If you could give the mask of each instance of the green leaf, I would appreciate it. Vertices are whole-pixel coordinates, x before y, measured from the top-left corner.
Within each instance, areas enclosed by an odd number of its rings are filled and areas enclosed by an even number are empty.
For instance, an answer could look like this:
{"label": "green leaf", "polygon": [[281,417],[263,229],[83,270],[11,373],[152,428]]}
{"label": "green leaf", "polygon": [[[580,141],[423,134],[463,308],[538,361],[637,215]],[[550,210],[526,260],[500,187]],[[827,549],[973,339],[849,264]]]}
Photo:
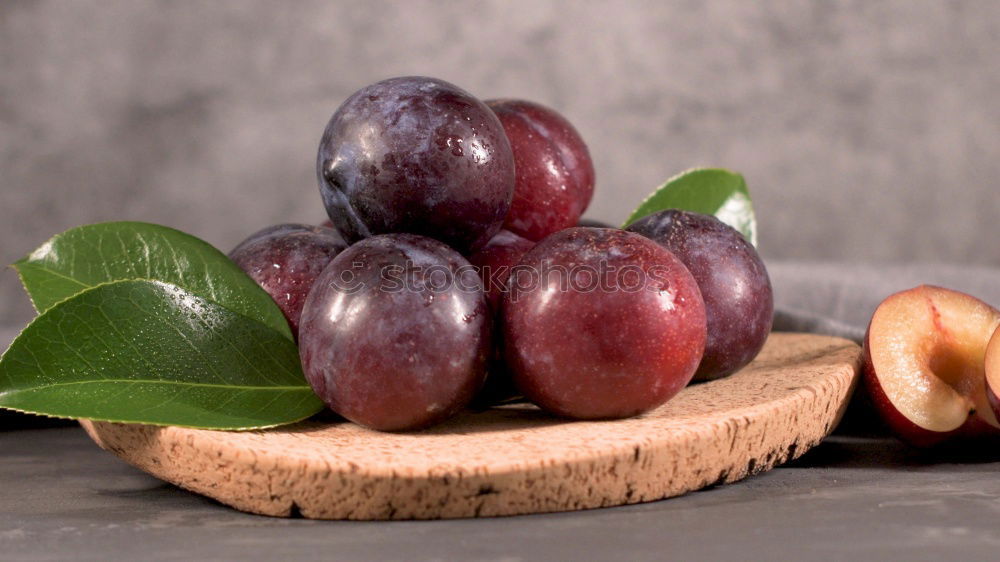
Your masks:
{"label": "green leaf", "polygon": [[42,314],[56,304],[85,290],[109,282],[132,279],[154,279],[173,284],[240,314],[260,321],[291,339],[291,332],[279,308],[261,288],[221,252],[202,240],[172,228],[140,222],[110,222],[77,227],[56,235],[27,256],[13,264],[37,310]]}
{"label": "green leaf", "polygon": [[298,421],[318,412],[323,405],[302,376],[296,344],[271,327],[169,283],[147,280],[130,280],[98,285],[50,307],[23,331],[0,360],[0,407],[50,416],[217,429],[247,429],[268,427]]}
{"label": "green leaf", "polygon": [[756,221],[749,193],[743,175],[723,169],[700,168],[686,171],[673,177],[641,203],[626,221],[623,227],[628,225],[643,217],[667,209],[678,209],[712,215],[741,232],[752,244],[757,245]]}

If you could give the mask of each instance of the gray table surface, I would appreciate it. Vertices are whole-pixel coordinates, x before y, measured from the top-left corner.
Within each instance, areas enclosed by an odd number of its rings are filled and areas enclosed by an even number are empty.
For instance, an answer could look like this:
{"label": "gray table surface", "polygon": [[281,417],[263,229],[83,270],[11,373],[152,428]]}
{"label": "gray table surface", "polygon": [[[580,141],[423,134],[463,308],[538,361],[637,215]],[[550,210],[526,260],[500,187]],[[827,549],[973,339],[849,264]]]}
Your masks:
{"label": "gray table surface", "polygon": [[782,559],[794,557],[842,560],[888,559],[990,559],[1000,545],[1000,463],[980,459],[935,459],[888,439],[834,436],[790,465],[732,484],[652,503],[579,512],[471,520],[393,522],[341,522],[270,518],[241,513],[157,480],[129,466],[94,445],[79,427],[0,431],[0,558],[9,560],[120,559],[174,559],[265,560],[270,559],[425,560]]}

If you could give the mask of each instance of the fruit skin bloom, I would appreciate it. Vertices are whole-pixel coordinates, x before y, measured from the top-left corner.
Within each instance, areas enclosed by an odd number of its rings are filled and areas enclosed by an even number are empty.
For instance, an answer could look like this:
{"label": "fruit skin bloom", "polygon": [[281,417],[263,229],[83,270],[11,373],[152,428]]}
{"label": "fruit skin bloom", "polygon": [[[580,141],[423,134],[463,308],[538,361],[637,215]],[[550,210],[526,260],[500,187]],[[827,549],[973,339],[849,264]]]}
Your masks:
{"label": "fruit skin bloom", "polygon": [[483,103],[460,88],[445,81],[423,77],[401,77],[381,81],[359,90],[343,103],[330,120],[322,136],[317,157],[317,172],[321,195],[332,223],[350,243],[381,233],[407,232],[436,238],[465,254],[482,247],[501,227],[509,209],[514,189],[514,161],[510,145],[497,116]]}
{"label": "fruit skin bloom", "polygon": [[[579,227],[563,230],[543,240],[523,257],[510,281],[512,287],[503,304],[504,338],[507,362],[519,391],[543,409],[562,416],[581,419],[626,418],[653,409],[673,397],[690,381],[702,356],[706,338],[706,311],[695,280],[680,260],[661,246],[641,236],[621,230]],[[598,271],[598,283],[585,278]]]}
{"label": "fruit skin bloom", "polygon": [[385,431],[418,429],[444,420],[468,404],[485,380],[487,359],[491,348],[491,317],[478,273],[461,255],[435,239],[409,234],[391,234],[371,237],[352,245],[329,264],[315,284],[303,309],[300,331],[300,355],[306,378],[317,395],[334,411],[357,424]]}

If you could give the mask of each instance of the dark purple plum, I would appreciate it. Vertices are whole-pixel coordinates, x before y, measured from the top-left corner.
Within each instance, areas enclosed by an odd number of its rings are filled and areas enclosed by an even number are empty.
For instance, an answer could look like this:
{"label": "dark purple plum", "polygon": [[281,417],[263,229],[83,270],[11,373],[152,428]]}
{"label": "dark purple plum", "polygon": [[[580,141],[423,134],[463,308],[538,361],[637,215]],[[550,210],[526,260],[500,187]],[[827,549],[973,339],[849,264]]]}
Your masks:
{"label": "dark purple plum", "polygon": [[627,230],[643,235],[673,252],[688,267],[698,284],[706,305],[708,336],[704,357],[694,380],[712,380],[732,374],[755,358],[763,346],[771,330],[774,310],[772,288],[766,267],[753,246],[736,230],[712,216],[678,210],[666,210],[645,217],[628,226]]}
{"label": "dark purple plum", "polygon": [[525,396],[545,410],[566,417],[582,419],[622,418],[645,412],[666,402],[689,382],[702,356],[706,334],[705,308],[694,279],[680,260],[661,246],[641,236],[621,230],[579,227],[566,229],[549,236],[527,253],[515,268],[503,306],[505,355],[515,383]]}
{"label": "dark purple plum", "polygon": [[246,239],[230,252],[229,258],[259,284],[276,302],[286,318],[293,334],[297,337],[301,311],[312,284],[329,262],[348,246],[336,230],[319,226],[289,223],[272,226],[257,232]]}
{"label": "dark purple plum", "polygon": [[485,246],[469,257],[470,263],[477,268],[484,285],[489,305],[496,321],[494,333],[494,351],[490,359],[487,380],[476,402],[485,406],[516,396],[517,392],[503,359],[502,342],[500,322],[500,312],[503,296],[508,288],[508,279],[512,269],[535,243],[506,230],[501,230]]}
{"label": "dark purple plum", "polygon": [[331,221],[349,242],[382,233],[405,232],[433,237],[467,254],[482,246],[500,229],[512,201],[514,186],[514,158],[502,125],[488,106],[453,84],[428,77],[401,77],[381,81],[359,90],[343,103],[329,121],[320,142],[317,164],[321,195]]}
{"label": "dark purple plum", "polygon": [[335,412],[356,423],[379,430],[390,431],[419,429],[450,417],[469,402],[481,386],[486,375],[486,363],[491,347],[491,317],[478,274],[465,258],[439,241],[409,233],[372,236],[351,246],[330,263],[315,284],[303,310],[300,331],[300,354],[305,375],[317,395]]}
{"label": "dark purple plum", "polygon": [[511,99],[499,99],[486,102],[499,118],[513,150],[516,178],[513,202],[503,227],[532,241],[537,241],[559,230],[575,226],[592,198],[595,179],[594,167],[586,145],[574,127],[561,115],[552,109],[533,102]]}

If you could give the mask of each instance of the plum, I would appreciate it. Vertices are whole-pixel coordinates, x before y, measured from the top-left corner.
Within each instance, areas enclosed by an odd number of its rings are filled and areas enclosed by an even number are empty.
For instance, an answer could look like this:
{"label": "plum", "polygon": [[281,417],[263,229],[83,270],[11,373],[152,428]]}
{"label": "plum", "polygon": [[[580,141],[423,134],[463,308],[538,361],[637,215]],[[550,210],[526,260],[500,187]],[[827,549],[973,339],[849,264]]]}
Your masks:
{"label": "plum", "polygon": [[771,330],[774,310],[772,288],[766,267],[753,246],[736,230],[712,216],[680,210],[665,210],[642,218],[628,226],[627,230],[647,237],[673,252],[688,268],[698,283],[706,307],[708,335],[704,357],[694,380],[712,380],[731,374],[754,359],[763,346]]}
{"label": "plum", "polygon": [[523,255],[533,247],[534,243],[518,235],[506,230],[501,230],[483,247],[469,257],[470,262],[479,272],[487,294],[487,298],[493,310],[499,310],[502,298],[507,289],[507,283],[511,270],[519,261]]}
{"label": "plum", "polygon": [[505,356],[517,386],[527,398],[545,410],[566,417],[582,419],[620,418],[635,415],[656,407],[670,399],[688,383],[700,362],[706,339],[705,309],[695,280],[679,259],[661,246],[637,234],[615,229],[575,227],[552,234],[526,253],[515,268],[503,306]]}
{"label": "plum", "polygon": [[514,157],[500,121],[487,106],[467,92],[448,82],[426,77],[397,77],[369,85],[349,97],[332,116],[323,134],[317,155],[317,170],[322,198],[332,224],[352,243],[368,236],[382,233],[407,232],[436,238],[464,253],[480,248],[500,229],[510,206],[514,188]]}
{"label": "plum", "polygon": [[504,224],[505,228],[530,240],[537,241],[556,231],[574,226],[589,204],[593,194],[595,178],[594,167],[586,145],[577,131],[564,117],[552,109],[536,103],[513,99],[499,99],[486,102],[499,118],[513,150],[516,178],[513,202]]}
{"label": "plum", "polygon": [[863,342],[862,380],[870,402],[887,427],[901,439],[914,446],[963,445],[995,443],[1000,433],[1000,424],[991,405],[991,340],[1000,325],[1000,310],[968,294],[940,287],[924,285],[890,295],[875,309]]}
{"label": "plum", "polygon": [[488,302],[495,319],[494,342],[494,350],[489,362],[488,375],[485,385],[476,401],[477,405],[487,406],[513,397],[518,394],[503,359],[503,347],[500,324],[500,312],[503,296],[508,291],[508,280],[513,267],[517,264],[523,255],[533,247],[535,243],[506,230],[501,230],[488,244],[469,257],[470,263],[477,268],[485,288]]}
{"label": "plum", "polygon": [[491,317],[478,274],[465,258],[441,242],[422,236],[402,233],[372,236],[351,246],[330,263],[318,279],[304,306],[300,328],[300,355],[305,375],[317,395],[335,412],[356,423],[379,430],[390,431],[418,429],[448,418],[469,402],[482,385],[491,344]]}
{"label": "plum", "polygon": [[315,280],[331,260],[348,246],[336,230],[320,226],[313,226],[302,224],[288,223],[268,227],[251,235],[232,250],[229,255],[230,259],[252,278],[275,300],[288,322],[293,335],[297,337],[301,311],[309,291]]}

